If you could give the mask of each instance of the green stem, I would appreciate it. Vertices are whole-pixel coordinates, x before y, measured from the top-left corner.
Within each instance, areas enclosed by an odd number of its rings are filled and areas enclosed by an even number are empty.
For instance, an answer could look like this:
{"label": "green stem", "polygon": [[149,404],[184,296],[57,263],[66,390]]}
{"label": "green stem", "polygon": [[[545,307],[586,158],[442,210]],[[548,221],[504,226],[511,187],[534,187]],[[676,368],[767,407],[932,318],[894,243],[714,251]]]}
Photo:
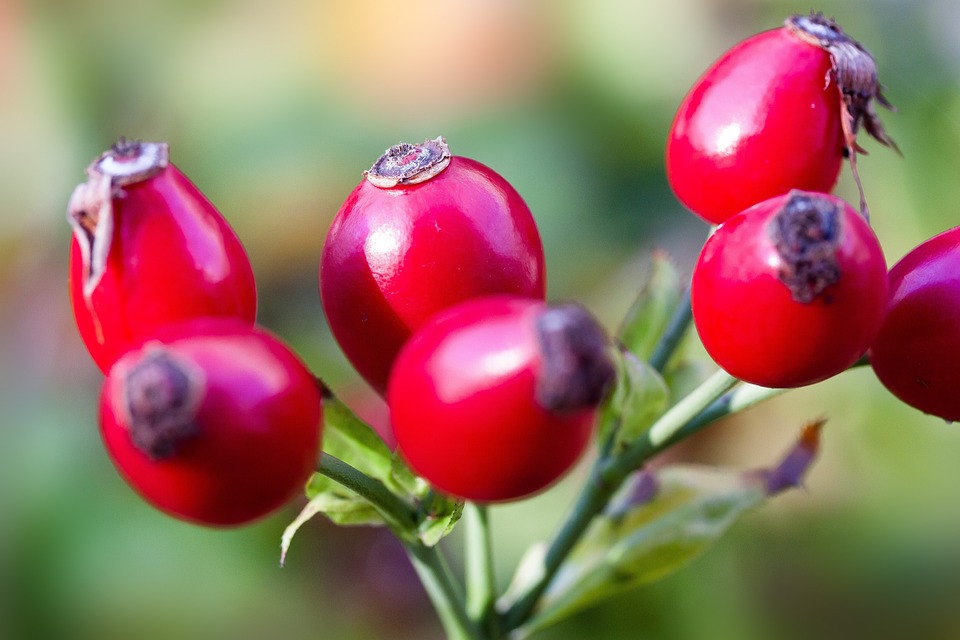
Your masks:
{"label": "green stem", "polygon": [[693,420],[715,401],[737,384],[738,380],[720,370],[666,412],[634,445],[612,458],[600,457],[595,464],[587,483],[572,510],[551,542],[546,553],[541,577],[503,615],[505,629],[516,629],[528,619],[558,570],[597,514],[603,509],[629,474],[673,440],[674,436],[689,422]]}
{"label": "green stem", "polygon": [[333,480],[354,492],[368,501],[388,520],[396,533],[416,531],[417,519],[413,508],[395,495],[379,481],[370,477],[343,461],[323,451],[317,468],[317,472]]}
{"label": "green stem", "polygon": [[436,546],[428,547],[419,542],[415,541],[406,544],[409,557],[436,610],[449,640],[485,640],[486,637],[468,615],[464,602],[463,595],[458,588]]}
{"label": "green stem", "polygon": [[768,388],[744,383],[717,399],[680,429],[674,435],[667,443],[667,446],[690,435],[717,420],[747,409],[767,400],[785,393],[790,389],[778,388]]}
{"label": "green stem", "polygon": [[463,517],[466,537],[465,562],[467,597],[467,613],[486,630],[491,638],[499,638],[495,610],[495,596],[496,590],[491,537],[490,532],[488,507],[468,502],[464,506]]}
{"label": "green stem", "polygon": [[739,380],[722,370],[718,370],[698,387],[672,407],[658,419],[642,437],[608,464],[600,473],[605,483],[618,486],[629,474],[639,468],[651,457],[679,439],[678,434],[694,421],[709,407],[737,384]]}
{"label": "green stem", "polygon": [[687,284],[667,326],[653,350],[649,359],[649,364],[657,371],[662,373],[670,359],[682,340],[692,319],[691,294],[690,286]]}
{"label": "green stem", "polygon": [[[746,383],[742,383],[713,402],[681,428],[674,433],[662,447],[668,446],[689,436],[715,421],[724,417],[741,412],[765,401],[783,394],[792,389],[786,388],[768,388]],[[850,366],[847,371],[870,365],[868,359],[863,357]]]}

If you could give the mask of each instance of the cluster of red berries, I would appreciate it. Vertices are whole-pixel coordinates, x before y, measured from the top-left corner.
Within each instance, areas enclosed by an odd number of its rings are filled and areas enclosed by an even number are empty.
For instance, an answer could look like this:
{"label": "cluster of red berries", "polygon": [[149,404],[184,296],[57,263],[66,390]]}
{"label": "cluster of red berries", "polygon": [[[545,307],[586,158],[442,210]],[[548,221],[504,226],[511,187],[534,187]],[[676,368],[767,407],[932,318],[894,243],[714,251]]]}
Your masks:
{"label": "cluster of red berries", "polygon": [[797,387],[826,379],[844,370],[866,354],[880,380],[905,403],[948,420],[960,420],[960,378],[951,367],[960,350],[960,227],[918,246],[887,274],[882,248],[868,224],[862,189],[860,212],[831,194],[844,158],[849,158],[857,186],[856,156],[863,151],[855,139],[860,126],[882,143],[896,148],[875,115],[874,102],[890,107],[880,92],[875,62],[870,53],[822,14],[789,17],[782,27],[750,37],[725,53],[698,80],[680,106],[670,132],[666,153],[668,180],[680,200],[701,218],[718,225],[702,250],[692,276],[693,319],[706,351],[721,367],[742,380],[769,387]]}
{"label": "cluster of red berries", "polygon": [[256,291],[250,262],[236,235],[210,201],[168,160],[167,144],[122,140],[87,167],[88,180],[77,187],[70,201],[68,217],[74,229],[70,261],[70,295],[81,338],[106,377],[100,400],[100,430],[108,452],[123,477],[151,504],[179,518],[210,525],[234,525],[257,519],[282,505],[300,491],[314,468],[321,432],[321,395],[314,377],[287,345],[255,325]]}
{"label": "cluster of red berries", "polygon": [[[960,419],[960,379],[949,364],[960,351],[959,227],[919,247],[888,274],[880,245],[868,223],[862,191],[860,211],[830,194],[846,156],[855,174],[859,128],[892,146],[874,111],[874,101],[884,105],[872,56],[831,21],[817,15],[790,17],[783,27],[754,36],[725,53],[692,88],[676,115],[666,148],[668,180],[682,203],[717,227],[703,248],[693,274],[691,296],[694,323],[709,355],[734,377],[766,387],[796,387],[824,380],[849,367],[868,352],[879,379],[907,403],[950,420]],[[549,486],[573,465],[590,443],[596,412],[615,378],[609,338],[583,306],[545,303],[545,259],[536,223],[520,195],[497,173],[476,161],[452,155],[442,138],[391,147],[377,160],[339,210],[325,241],[320,266],[320,295],[333,335],[357,371],[387,401],[399,450],[413,469],[443,493],[482,502],[518,499]],[[88,167],[88,180],[75,189],[68,211],[74,231],[70,266],[72,303],[81,337],[106,377],[99,410],[103,439],[120,472],[149,502],[178,517],[213,525],[237,524],[265,515],[292,497],[313,472],[322,432],[320,383],[288,347],[255,324],[256,295],[251,265],[235,234],[210,202],[169,162],[166,144],[121,141]]]}
{"label": "cluster of red berries", "polygon": [[[614,376],[606,334],[578,304],[545,304],[544,256],[536,224],[522,197],[500,176],[479,162],[451,155],[442,138],[417,145],[402,144],[389,149],[371,168],[338,213],[325,243],[320,269],[321,299],[336,339],[362,376],[390,402],[393,429],[405,459],[437,488],[458,497],[486,501],[517,499],[544,488],[569,469],[589,444],[596,409]],[[99,420],[106,448],[125,479],[148,501],[174,516],[211,525],[237,524],[265,515],[293,496],[313,472],[321,435],[321,385],[286,345],[255,325],[256,295],[251,265],[238,239],[215,207],[169,162],[166,144],[122,140],[88,167],[89,180],[76,188],[68,210],[74,230],[69,286],[76,320],[86,347],[106,375]]]}
{"label": "cluster of red berries", "polygon": [[355,368],[387,401],[398,448],[414,470],[443,492],[471,500],[498,501],[518,499],[547,487],[572,466],[590,443],[596,409],[614,375],[606,336],[595,320],[578,304],[545,304],[545,271],[543,249],[532,214],[520,195],[503,177],[476,161],[451,154],[442,137],[419,144],[396,144],[377,160],[340,209],[327,236],[320,265],[320,297],[334,336]]}

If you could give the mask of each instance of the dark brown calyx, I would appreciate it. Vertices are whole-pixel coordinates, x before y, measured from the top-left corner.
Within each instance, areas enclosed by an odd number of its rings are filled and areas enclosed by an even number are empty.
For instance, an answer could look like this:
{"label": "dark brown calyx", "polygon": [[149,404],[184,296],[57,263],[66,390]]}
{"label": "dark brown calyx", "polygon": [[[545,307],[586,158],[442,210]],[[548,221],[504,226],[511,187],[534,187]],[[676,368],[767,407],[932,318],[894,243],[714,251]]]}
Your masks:
{"label": "dark brown calyx", "polygon": [[874,100],[889,109],[893,110],[891,103],[883,96],[875,59],[863,45],[845,33],[837,23],[820,13],[812,13],[806,16],[794,15],[785,20],[785,25],[798,38],[824,50],[830,55],[833,73],[839,89],[841,104],[842,124],[845,146],[845,153],[850,162],[853,175],[860,193],[861,211],[866,217],[867,211],[865,199],[856,164],[856,154],[866,152],[857,142],[856,137],[861,125],[873,138],[899,152],[899,148],[886,132],[874,108]]}
{"label": "dark brown calyx", "polygon": [[205,388],[202,372],[193,364],[175,356],[162,346],[146,346],[146,354],[125,372],[123,379],[123,411],[135,446],[155,460],[171,457],[185,441],[195,436],[200,431],[196,419]]}
{"label": "dark brown calyx", "polygon": [[88,300],[99,282],[106,265],[113,234],[113,200],[121,187],[145,180],[158,173],[168,165],[168,147],[167,143],[138,141],[121,138],[113,146],[90,164],[87,168],[88,180],[76,186],[68,204],[67,220],[71,224],[81,252],[83,266],[83,296]]}
{"label": "dark brown calyx", "polygon": [[380,188],[390,188],[398,185],[410,185],[420,183],[430,179],[442,172],[450,164],[451,154],[442,136],[432,140],[428,140],[420,144],[401,143],[390,148],[382,155],[364,175],[368,181]]}
{"label": "dark brown calyx", "polygon": [[839,280],[841,273],[837,260],[836,251],[840,237],[840,213],[837,206],[831,199],[814,194],[794,191],[789,194],[784,207],[772,218],[768,229],[769,235],[779,256],[778,277],[790,290],[794,300],[803,303],[810,303]]}
{"label": "dark brown calyx", "polygon": [[562,414],[598,406],[615,378],[615,368],[609,352],[610,343],[604,330],[598,323],[581,305],[574,303],[565,303],[551,306],[537,318],[536,327],[542,358],[542,369],[536,384],[536,399],[541,406],[550,411]]}

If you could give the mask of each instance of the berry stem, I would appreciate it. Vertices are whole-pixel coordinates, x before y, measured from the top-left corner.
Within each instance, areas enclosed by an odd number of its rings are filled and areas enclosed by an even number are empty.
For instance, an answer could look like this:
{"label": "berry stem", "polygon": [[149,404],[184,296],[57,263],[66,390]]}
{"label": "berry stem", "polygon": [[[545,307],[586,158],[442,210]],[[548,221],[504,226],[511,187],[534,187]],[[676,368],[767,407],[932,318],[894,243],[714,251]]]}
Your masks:
{"label": "berry stem", "polygon": [[317,468],[317,472],[333,480],[356,493],[372,504],[390,524],[395,533],[405,541],[414,535],[417,525],[417,519],[415,511],[377,480],[373,479],[347,463],[323,451]]}
{"label": "berry stem", "polygon": [[486,506],[471,502],[466,502],[463,515],[465,531],[465,568],[467,593],[466,597],[468,614],[486,630],[491,638],[500,638],[495,613],[495,597],[496,587],[494,569],[492,544],[489,522],[489,512]]}
{"label": "berry stem", "polygon": [[654,348],[648,362],[659,374],[663,372],[671,357],[681,342],[692,320],[691,297],[691,291],[688,283],[663,333]]}
{"label": "berry stem", "polygon": [[486,637],[468,615],[464,602],[464,596],[453,578],[447,565],[436,546],[429,547],[417,541],[406,542],[407,552],[415,569],[437,612],[448,638],[452,640],[485,640]]}

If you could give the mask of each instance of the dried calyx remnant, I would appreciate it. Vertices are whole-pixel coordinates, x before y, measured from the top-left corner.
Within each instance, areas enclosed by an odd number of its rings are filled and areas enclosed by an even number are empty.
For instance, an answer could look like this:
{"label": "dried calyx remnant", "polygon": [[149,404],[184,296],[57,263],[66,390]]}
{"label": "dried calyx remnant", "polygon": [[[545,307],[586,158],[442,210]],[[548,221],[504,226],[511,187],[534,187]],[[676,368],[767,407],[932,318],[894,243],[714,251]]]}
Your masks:
{"label": "dried calyx remnant", "polygon": [[536,398],[541,407],[562,414],[598,406],[615,378],[615,370],[609,351],[609,341],[605,332],[595,319],[580,305],[575,303],[566,303],[551,306],[536,319],[536,328],[542,359],[542,368],[536,384]]}
{"label": "dried calyx remnant", "polygon": [[427,140],[420,144],[401,143],[390,148],[382,155],[364,175],[368,181],[380,188],[389,188],[399,185],[410,185],[427,181],[440,173],[450,164],[451,156],[448,146],[442,136],[432,140]]}
{"label": "dried calyx remnant", "polygon": [[802,303],[810,303],[839,280],[841,274],[836,255],[840,237],[840,213],[836,204],[831,199],[813,194],[794,191],[789,194],[783,207],[771,220],[768,232],[780,259],[777,276],[789,289],[794,299]]}
{"label": "dried calyx remnant", "polygon": [[67,219],[71,226],[80,249],[84,268],[83,295],[88,299],[99,282],[106,265],[113,233],[113,200],[119,188],[148,179],[163,170],[168,164],[168,144],[158,142],[146,142],[120,138],[113,146],[90,164],[87,169],[88,179],[75,188],[68,205]]}
{"label": "dried calyx remnant", "polygon": [[794,15],[786,19],[785,25],[798,38],[824,50],[830,55],[833,73],[839,90],[841,102],[841,123],[844,136],[845,152],[850,161],[852,172],[860,193],[861,212],[866,216],[867,212],[865,198],[856,165],[857,153],[867,153],[855,140],[861,124],[868,134],[883,144],[899,151],[898,147],[886,132],[874,108],[874,100],[889,109],[893,109],[891,103],[883,96],[875,59],[863,45],[845,33],[836,22],[820,13],[812,13],[808,15]]}
{"label": "dried calyx remnant", "polygon": [[182,443],[197,434],[199,430],[196,420],[196,415],[203,397],[204,383],[202,373],[194,366],[173,355],[160,345],[149,346],[145,347],[145,355],[125,372],[122,379],[123,389],[123,410],[134,444],[153,459],[162,459],[173,455]]}

